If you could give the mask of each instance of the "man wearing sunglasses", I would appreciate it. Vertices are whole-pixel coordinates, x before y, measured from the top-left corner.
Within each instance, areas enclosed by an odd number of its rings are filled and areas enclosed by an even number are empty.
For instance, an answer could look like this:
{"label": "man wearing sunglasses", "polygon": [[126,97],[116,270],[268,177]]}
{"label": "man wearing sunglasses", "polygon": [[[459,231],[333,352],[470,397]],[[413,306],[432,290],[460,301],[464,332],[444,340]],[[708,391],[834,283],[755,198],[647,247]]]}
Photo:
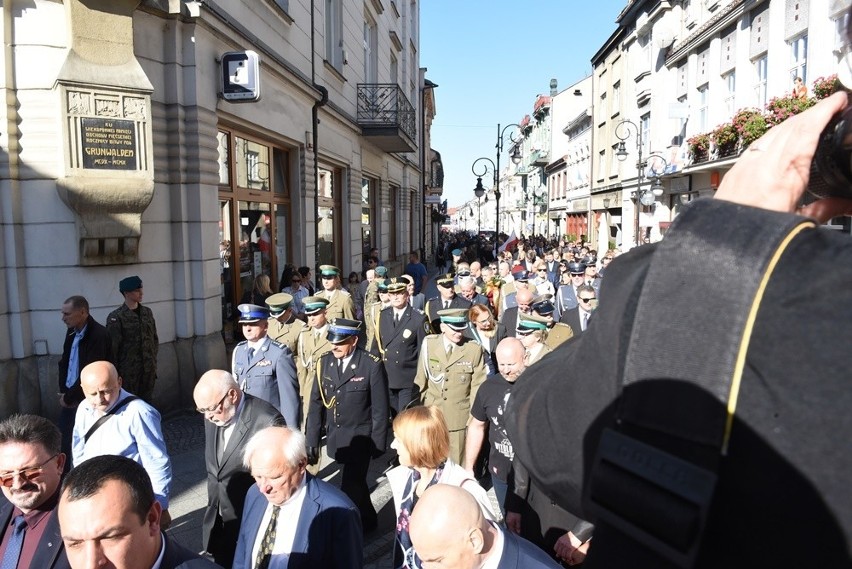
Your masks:
{"label": "man wearing sunglasses", "polygon": [[41,568],[49,569],[70,568],[62,542],[56,510],[63,468],[66,458],[60,449],[61,436],[57,427],[47,419],[33,415],[15,415],[0,423],[0,482],[3,496],[0,500],[0,523],[3,531],[0,535],[0,567]]}
{"label": "man wearing sunglasses", "polygon": [[205,463],[207,475],[208,502],[203,516],[202,543],[204,550],[214,558],[215,562],[223,567],[232,567],[246,494],[254,483],[254,479],[243,463],[242,448],[255,433],[269,426],[284,426],[284,420],[278,410],[264,400],[243,393],[231,373],[224,370],[212,369],[203,374],[194,388],[193,397],[198,412],[203,414],[205,419]]}
{"label": "man wearing sunglasses", "polygon": [[468,300],[456,294],[454,286],[454,274],[449,273],[436,277],[437,289],[440,295],[429,299],[426,304],[426,308],[425,312],[430,324],[432,330],[437,333],[441,328],[441,322],[438,312],[445,309],[469,309],[471,304]]}
{"label": "man wearing sunglasses", "polygon": [[585,283],[586,277],[586,266],[583,262],[568,262],[567,270],[570,275],[570,283],[561,285],[557,291],[555,305],[554,319],[561,321],[562,314],[578,306],[577,294],[578,288]]}
{"label": "man wearing sunglasses", "polygon": [[587,329],[589,320],[593,311],[597,306],[597,295],[595,289],[590,285],[583,284],[577,290],[577,296],[578,306],[571,309],[561,315],[560,322],[569,325],[574,332],[574,335],[579,335]]}

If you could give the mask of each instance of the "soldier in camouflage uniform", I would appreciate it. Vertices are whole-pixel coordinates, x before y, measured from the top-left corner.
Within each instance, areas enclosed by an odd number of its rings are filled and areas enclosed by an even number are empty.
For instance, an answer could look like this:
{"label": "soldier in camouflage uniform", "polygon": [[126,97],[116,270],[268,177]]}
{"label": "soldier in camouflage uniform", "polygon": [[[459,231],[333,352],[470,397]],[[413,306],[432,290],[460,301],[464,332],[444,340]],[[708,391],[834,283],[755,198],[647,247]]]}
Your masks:
{"label": "soldier in camouflage uniform", "polygon": [[159,342],[154,317],[151,309],[141,304],[143,293],[142,281],[137,275],[120,280],[119,289],[125,299],[123,304],[108,315],[106,325],[110,336],[117,369],[124,389],[151,403],[157,373],[157,357]]}
{"label": "soldier in camouflage uniform", "polygon": [[533,312],[547,320],[547,335],[543,343],[552,350],[573,337],[574,332],[570,325],[560,322],[554,321],[553,316],[555,307],[552,301],[552,295],[546,294],[534,298],[531,307]]}
{"label": "soldier in camouflage uniform", "polygon": [[300,333],[297,342],[297,351],[296,364],[302,401],[303,415],[303,425],[307,425],[307,416],[313,384],[315,380],[316,363],[321,355],[331,350],[332,344],[328,341],[326,336],[328,325],[326,309],[329,303],[327,299],[316,296],[310,296],[303,300],[306,315],[308,320],[308,327]]}
{"label": "soldier in camouflage uniform", "polygon": [[327,299],[328,303],[326,310],[326,318],[330,321],[336,318],[343,318],[351,320],[355,318],[355,305],[351,294],[342,288],[340,277],[340,269],[331,265],[321,265],[319,268],[323,290],[317,292],[315,296]]}
{"label": "soldier in camouflage uniform", "polygon": [[458,464],[463,464],[466,429],[470,408],[479,387],[486,379],[487,372],[481,345],[462,334],[468,326],[468,309],[450,309],[439,310],[441,334],[427,335],[420,349],[417,371],[414,382],[419,389],[421,404],[437,406],[443,411],[450,433],[450,458]]}
{"label": "soldier in camouflage uniform", "polygon": [[276,293],[266,299],[266,303],[269,308],[270,314],[267,335],[274,340],[288,347],[296,358],[297,352],[298,335],[308,327],[304,322],[296,318],[293,309],[293,296],[286,293]]}

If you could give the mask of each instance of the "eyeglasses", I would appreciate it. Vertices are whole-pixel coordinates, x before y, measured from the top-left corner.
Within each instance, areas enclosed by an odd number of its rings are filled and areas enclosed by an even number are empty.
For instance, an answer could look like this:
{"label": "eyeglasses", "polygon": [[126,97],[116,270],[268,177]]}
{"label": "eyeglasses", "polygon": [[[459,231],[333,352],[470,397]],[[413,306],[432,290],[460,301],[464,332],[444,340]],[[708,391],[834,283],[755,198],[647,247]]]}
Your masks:
{"label": "eyeglasses", "polygon": [[59,453],[57,453],[50,457],[39,465],[33,466],[18,470],[0,473],[0,484],[4,487],[11,487],[13,484],[16,477],[21,477],[23,480],[28,482],[36,478],[42,474],[45,465],[52,460],[57,457]]}
{"label": "eyeglasses", "polygon": [[479,320],[475,321],[476,324],[483,325],[491,323],[491,318],[487,318],[483,320]]}
{"label": "eyeglasses", "polygon": [[228,390],[222,398],[214,406],[207,408],[196,408],[196,411],[203,414],[210,413],[216,413],[223,404],[225,400],[228,396],[231,390]]}
{"label": "eyeglasses", "polygon": [[572,277],[585,276],[585,273],[576,273],[572,272],[571,275]]}
{"label": "eyeglasses", "polygon": [[578,297],[579,300],[583,302],[590,302],[596,300],[596,297],[587,297],[589,298]]}
{"label": "eyeglasses", "polygon": [[545,269],[538,269],[538,272],[547,272],[547,270]]}

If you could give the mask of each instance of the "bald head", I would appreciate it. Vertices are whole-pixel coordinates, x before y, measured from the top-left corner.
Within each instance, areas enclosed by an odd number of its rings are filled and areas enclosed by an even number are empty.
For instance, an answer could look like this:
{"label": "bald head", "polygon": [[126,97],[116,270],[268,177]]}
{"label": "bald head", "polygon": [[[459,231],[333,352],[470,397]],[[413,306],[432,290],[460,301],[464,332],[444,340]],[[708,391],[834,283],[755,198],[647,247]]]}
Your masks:
{"label": "bald head", "polygon": [[524,357],[525,353],[525,349],[521,341],[516,338],[508,337],[500,342],[497,347],[495,353],[497,359],[499,372],[507,381],[514,382],[525,369]]}
{"label": "bald head", "polygon": [[117,370],[113,364],[107,361],[96,361],[85,366],[81,372],[81,385],[84,390],[92,387],[97,384],[106,383],[110,385],[116,385],[120,380]]}
{"label": "bald head", "polygon": [[528,313],[531,311],[531,307],[532,301],[534,297],[532,291],[526,288],[518,288],[516,295],[516,300],[520,312]]}
{"label": "bald head", "polygon": [[455,569],[472,569],[480,566],[492,550],[497,531],[485,518],[478,504],[472,495],[459,487],[442,484],[437,484],[428,488],[422,495],[411,515],[409,529],[413,546],[424,565],[441,558],[441,567]]}
{"label": "bald head", "polygon": [[120,396],[122,382],[114,365],[106,361],[98,361],[89,364],[83,368],[80,374],[81,386],[87,403],[97,415],[102,415],[116,403]]}
{"label": "bald head", "polygon": [[232,374],[226,370],[213,369],[203,374],[194,388],[193,397],[197,410],[204,413],[206,419],[219,426],[226,426],[230,424],[235,416],[239,404],[242,397],[242,392]]}

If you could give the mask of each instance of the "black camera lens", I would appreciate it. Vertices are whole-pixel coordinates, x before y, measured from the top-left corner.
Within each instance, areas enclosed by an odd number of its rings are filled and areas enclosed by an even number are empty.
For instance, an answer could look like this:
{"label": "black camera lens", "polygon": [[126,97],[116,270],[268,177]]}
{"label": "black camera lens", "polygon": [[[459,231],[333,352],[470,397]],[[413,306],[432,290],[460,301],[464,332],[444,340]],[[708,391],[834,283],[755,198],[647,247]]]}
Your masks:
{"label": "black camera lens", "polygon": [[808,191],[817,198],[836,197],[852,199],[852,106],[848,106],[845,110],[833,118],[821,134],[811,167]]}

